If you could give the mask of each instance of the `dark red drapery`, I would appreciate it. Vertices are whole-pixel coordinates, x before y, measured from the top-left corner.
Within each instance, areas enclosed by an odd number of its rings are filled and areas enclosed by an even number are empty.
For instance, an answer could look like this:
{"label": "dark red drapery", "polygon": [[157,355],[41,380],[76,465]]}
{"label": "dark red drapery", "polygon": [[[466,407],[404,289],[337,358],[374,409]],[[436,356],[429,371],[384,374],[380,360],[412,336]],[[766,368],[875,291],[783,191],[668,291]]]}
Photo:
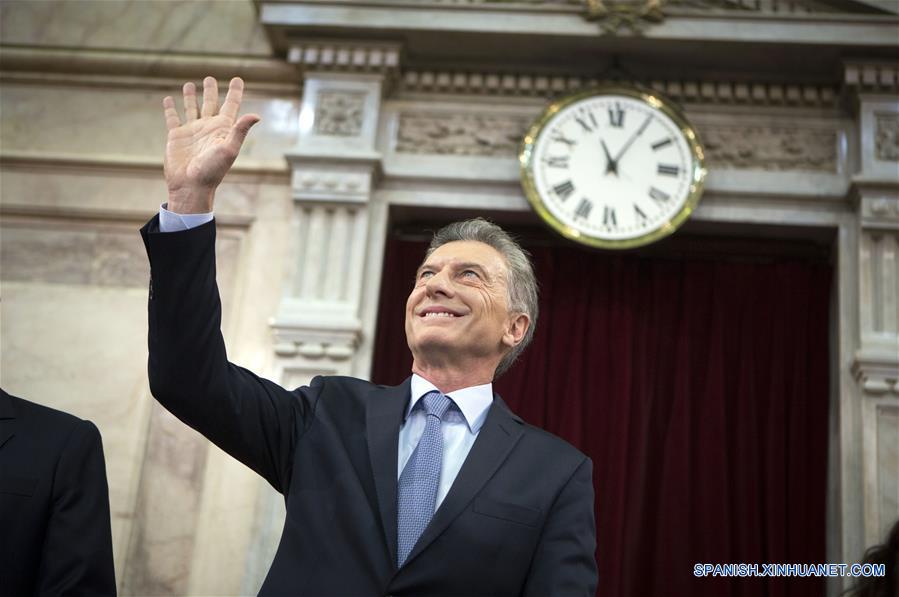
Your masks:
{"label": "dark red drapery", "polygon": [[[828,264],[786,257],[751,261],[721,257],[664,259],[633,255],[609,255],[565,246],[531,247],[541,288],[541,314],[533,344],[512,369],[494,385],[519,416],[570,441],[594,460],[600,596],[819,596],[825,592],[822,578],[695,578],[694,563],[824,563],[828,398],[828,317],[831,273]],[[389,238],[385,257],[383,285],[372,377],[375,382],[397,384],[409,375],[411,360],[403,332],[404,303],[427,243]]]}

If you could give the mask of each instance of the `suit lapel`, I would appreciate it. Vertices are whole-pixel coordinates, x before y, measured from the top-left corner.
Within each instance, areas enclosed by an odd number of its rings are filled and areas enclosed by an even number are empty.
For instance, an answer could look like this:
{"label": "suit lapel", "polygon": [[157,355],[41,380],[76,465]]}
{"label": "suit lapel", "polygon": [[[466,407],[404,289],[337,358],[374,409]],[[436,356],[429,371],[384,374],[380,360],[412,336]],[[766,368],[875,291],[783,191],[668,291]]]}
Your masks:
{"label": "suit lapel", "polygon": [[410,378],[398,386],[377,389],[367,396],[366,405],[368,450],[377,494],[379,510],[385,538],[391,561],[395,566],[397,549],[397,469],[399,429],[410,394]]}
{"label": "suit lapel", "polygon": [[0,449],[14,434],[16,419],[15,412],[10,395],[0,389]]}
{"label": "suit lapel", "polygon": [[494,402],[490,409],[487,418],[464,463],[445,498],[406,561],[410,562],[443,532],[449,525],[467,506],[505,460],[522,435],[523,429],[522,420],[511,412],[498,395],[494,394]]}

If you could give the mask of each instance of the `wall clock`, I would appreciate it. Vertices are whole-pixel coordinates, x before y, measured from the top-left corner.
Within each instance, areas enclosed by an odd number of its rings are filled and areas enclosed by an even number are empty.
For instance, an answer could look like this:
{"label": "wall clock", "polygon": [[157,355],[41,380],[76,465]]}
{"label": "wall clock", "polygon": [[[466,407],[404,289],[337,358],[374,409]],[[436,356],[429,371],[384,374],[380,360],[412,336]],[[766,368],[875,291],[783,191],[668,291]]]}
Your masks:
{"label": "wall clock", "polygon": [[694,129],[676,106],[653,91],[636,87],[608,85],[570,95],[552,103],[531,126],[522,143],[519,157],[522,185],[527,198],[544,221],[564,236],[587,245],[611,249],[625,249],[649,244],[669,235],[685,222],[699,202],[706,173],[702,146]]}

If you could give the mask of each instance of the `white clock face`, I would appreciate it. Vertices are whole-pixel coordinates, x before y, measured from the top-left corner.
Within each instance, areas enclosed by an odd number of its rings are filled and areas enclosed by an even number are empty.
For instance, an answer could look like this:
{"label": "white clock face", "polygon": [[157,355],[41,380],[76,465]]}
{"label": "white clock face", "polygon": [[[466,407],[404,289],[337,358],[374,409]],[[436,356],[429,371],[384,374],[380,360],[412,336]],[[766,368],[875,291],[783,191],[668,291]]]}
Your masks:
{"label": "white clock face", "polygon": [[591,95],[564,105],[541,125],[533,144],[527,167],[532,184],[542,205],[561,226],[573,234],[617,244],[635,246],[634,240],[667,235],[687,216],[698,198],[697,184],[702,180],[701,156],[694,155],[697,144],[667,112],[641,98],[615,94]]}

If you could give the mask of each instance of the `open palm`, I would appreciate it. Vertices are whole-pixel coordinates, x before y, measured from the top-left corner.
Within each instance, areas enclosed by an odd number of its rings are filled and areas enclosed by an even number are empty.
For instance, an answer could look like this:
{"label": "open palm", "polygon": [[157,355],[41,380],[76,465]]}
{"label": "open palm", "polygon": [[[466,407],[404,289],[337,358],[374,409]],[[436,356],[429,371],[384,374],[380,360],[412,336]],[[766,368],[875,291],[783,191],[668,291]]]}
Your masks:
{"label": "open palm", "polygon": [[217,82],[213,77],[204,79],[203,104],[199,108],[194,83],[186,83],[183,88],[184,108],[184,122],[179,118],[173,98],[167,96],[163,101],[164,111],[168,133],[165,155],[164,169],[169,195],[169,209],[181,213],[202,213],[211,211],[215,190],[235,160],[250,128],[260,119],[256,114],[248,114],[238,118],[243,89],[243,81],[239,78],[232,79],[224,102],[219,111]]}

